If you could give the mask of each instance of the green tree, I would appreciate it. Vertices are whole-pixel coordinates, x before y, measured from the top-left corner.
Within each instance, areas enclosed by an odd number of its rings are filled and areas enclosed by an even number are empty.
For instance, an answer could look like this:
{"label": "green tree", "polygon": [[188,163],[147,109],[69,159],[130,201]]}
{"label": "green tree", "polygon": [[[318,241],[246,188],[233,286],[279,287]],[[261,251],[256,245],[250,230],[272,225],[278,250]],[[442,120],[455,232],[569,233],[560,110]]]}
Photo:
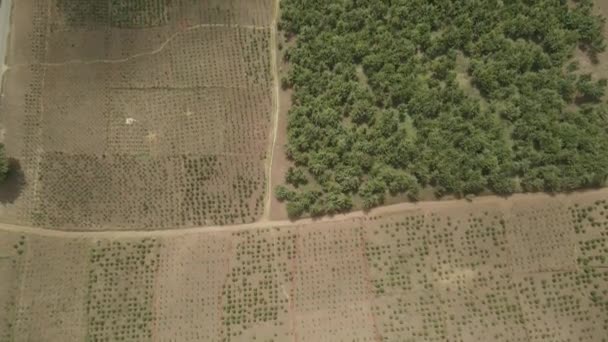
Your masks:
{"label": "green tree", "polygon": [[287,203],[286,208],[287,213],[289,218],[294,219],[300,218],[308,209],[308,208],[303,205],[303,203],[297,200],[292,200]]}
{"label": "green tree", "polygon": [[287,183],[292,185],[297,188],[299,186],[308,184],[308,180],[306,176],[304,171],[300,168],[296,167],[289,167],[288,171],[287,171],[285,179]]}
{"label": "green tree", "polygon": [[373,178],[367,182],[362,184],[359,190],[359,194],[363,201],[363,205],[364,209],[370,209],[374,207],[378,206],[384,203],[385,196],[386,190],[386,185],[381,179],[377,178]]}
{"label": "green tree", "polygon": [[275,197],[281,202],[292,200],[294,198],[295,198],[296,194],[295,192],[282,185],[280,185],[275,188]]}

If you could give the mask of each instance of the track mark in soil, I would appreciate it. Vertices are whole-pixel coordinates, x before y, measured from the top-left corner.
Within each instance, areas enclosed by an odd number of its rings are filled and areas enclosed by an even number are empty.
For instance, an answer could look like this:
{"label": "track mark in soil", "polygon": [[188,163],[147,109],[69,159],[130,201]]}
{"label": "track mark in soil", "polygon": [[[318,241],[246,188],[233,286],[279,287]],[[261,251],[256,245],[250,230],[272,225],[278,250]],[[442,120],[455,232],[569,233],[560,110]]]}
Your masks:
{"label": "track mark in soil", "polygon": [[113,64],[124,63],[137,58],[156,55],[161,52],[175,39],[181,34],[191,31],[204,28],[222,27],[231,28],[241,28],[255,30],[267,30],[270,28],[265,26],[245,25],[210,24],[200,24],[181,29],[173,34],[162,43],[157,49],[147,52],[140,53],[120,59],[100,59],[87,61],[81,60],[71,60],[63,62],[53,63],[37,63],[17,64],[5,66],[6,70],[9,70],[13,68],[25,67],[33,65],[48,66],[48,67],[63,66],[78,64],[84,65],[108,63],[109,64]]}

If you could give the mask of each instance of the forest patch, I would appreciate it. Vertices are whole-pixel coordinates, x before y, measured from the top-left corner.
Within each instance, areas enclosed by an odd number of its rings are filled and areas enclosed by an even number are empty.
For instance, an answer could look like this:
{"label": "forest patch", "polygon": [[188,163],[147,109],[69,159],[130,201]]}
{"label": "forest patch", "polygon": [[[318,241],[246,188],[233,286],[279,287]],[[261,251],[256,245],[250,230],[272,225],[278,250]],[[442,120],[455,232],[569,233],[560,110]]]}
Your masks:
{"label": "forest patch", "polygon": [[[572,55],[579,48],[592,57],[606,49],[603,34],[604,18],[595,14],[592,0],[582,0],[569,7],[565,1],[550,0],[533,2],[523,1],[324,1],[307,2],[284,0],[280,28],[289,37],[297,36],[297,43],[284,54],[290,71],[282,84],[294,89],[293,106],[288,115],[288,155],[295,165],[287,174],[286,185],[276,188],[277,197],[288,202],[288,212],[293,218],[304,214],[321,215],[350,210],[356,203],[367,209],[382,204],[387,194],[406,194],[415,199],[421,188],[432,187],[439,194],[477,194],[488,190],[498,194],[541,191],[556,192],[603,185],[608,175],[608,109],[602,101],[608,81],[579,71]],[[309,180],[320,186],[306,186]]]}

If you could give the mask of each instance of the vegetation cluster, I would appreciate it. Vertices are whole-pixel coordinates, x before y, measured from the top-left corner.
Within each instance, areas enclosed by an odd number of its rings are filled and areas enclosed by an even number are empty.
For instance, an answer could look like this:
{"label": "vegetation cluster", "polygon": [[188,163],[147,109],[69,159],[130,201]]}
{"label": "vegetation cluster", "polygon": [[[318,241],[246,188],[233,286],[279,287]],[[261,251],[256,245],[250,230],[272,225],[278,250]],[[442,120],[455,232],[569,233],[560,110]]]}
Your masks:
{"label": "vegetation cluster", "polygon": [[593,61],[606,47],[603,35],[604,18],[594,14],[592,0],[581,0],[571,3],[564,0],[473,0],[283,0],[280,28],[294,44],[283,54],[290,71],[281,81],[284,88],[293,88],[293,106],[288,113],[288,156],[296,165],[286,174],[286,184],[276,188],[276,197],[287,202],[289,216],[329,214],[348,210],[356,204],[368,209],[383,203],[386,195],[406,194],[416,200],[422,188],[432,187],[438,195],[451,194],[462,196],[489,191],[499,194],[508,194],[519,191],[567,191],[604,184],[608,172],[608,110],[603,100],[607,81],[582,72],[573,56],[579,48]]}

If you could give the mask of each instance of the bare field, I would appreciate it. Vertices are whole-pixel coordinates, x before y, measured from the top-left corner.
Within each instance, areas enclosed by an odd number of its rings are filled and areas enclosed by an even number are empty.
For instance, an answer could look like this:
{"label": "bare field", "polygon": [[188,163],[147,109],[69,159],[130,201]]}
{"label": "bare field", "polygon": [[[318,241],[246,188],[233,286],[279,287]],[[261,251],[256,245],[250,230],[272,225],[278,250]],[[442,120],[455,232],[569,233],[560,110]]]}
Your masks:
{"label": "bare field", "polygon": [[24,0],[15,4],[5,92],[0,111],[9,157],[20,161],[26,183],[17,199],[2,206],[0,221],[61,229],[152,229],[254,222],[263,215],[266,186],[266,166],[273,102],[270,43],[275,3],[271,0],[136,2],[127,5],[117,1]]}
{"label": "bare field", "polygon": [[608,206],[605,190],[550,197],[545,195],[520,195],[507,199],[480,199],[473,202],[449,201],[392,212],[374,212],[366,216],[347,216],[316,222],[265,224],[210,229],[157,232],[104,232],[77,233],[45,231],[25,234],[1,233],[0,261],[11,260],[13,268],[1,267],[0,299],[5,304],[0,311],[6,333],[16,341],[41,339],[52,341],[112,340],[153,341],[402,341],[604,341],[608,333]]}

